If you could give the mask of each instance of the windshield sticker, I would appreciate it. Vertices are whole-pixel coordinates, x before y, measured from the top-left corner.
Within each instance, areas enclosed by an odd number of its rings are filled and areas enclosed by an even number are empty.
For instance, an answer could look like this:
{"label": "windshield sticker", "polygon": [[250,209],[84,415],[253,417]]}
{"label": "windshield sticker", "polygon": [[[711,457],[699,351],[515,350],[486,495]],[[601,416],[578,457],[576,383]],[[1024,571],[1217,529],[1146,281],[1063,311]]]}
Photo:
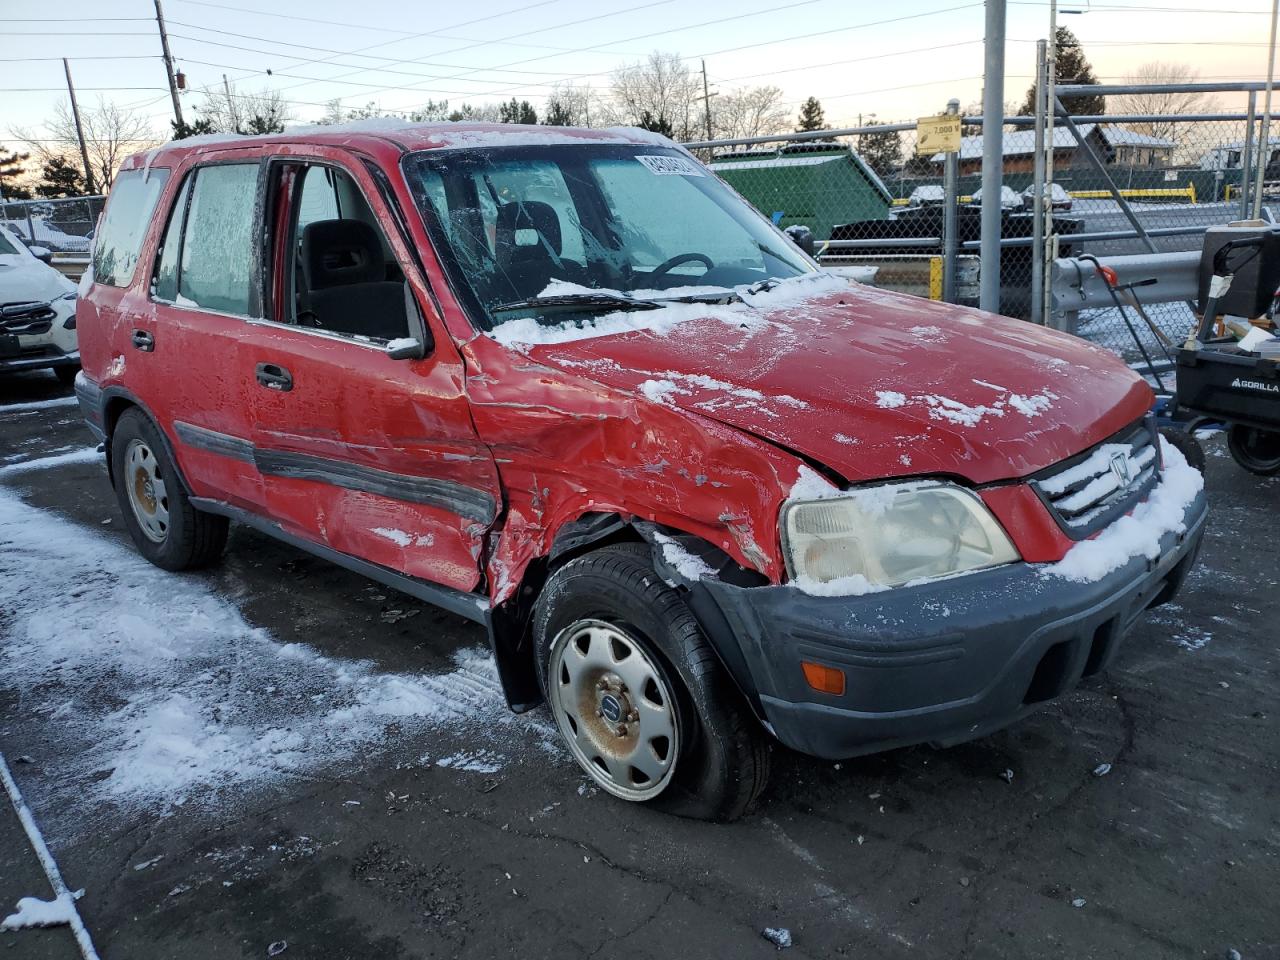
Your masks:
{"label": "windshield sticker", "polygon": [[685,157],[657,155],[637,155],[636,159],[646,166],[655,175],[705,176],[705,173],[697,163]]}

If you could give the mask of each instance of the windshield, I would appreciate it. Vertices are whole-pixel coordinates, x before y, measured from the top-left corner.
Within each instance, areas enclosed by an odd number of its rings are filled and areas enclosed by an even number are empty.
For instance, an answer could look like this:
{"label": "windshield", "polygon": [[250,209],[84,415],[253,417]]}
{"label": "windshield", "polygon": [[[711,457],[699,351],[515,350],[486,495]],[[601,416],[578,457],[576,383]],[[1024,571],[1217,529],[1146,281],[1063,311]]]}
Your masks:
{"label": "windshield", "polygon": [[19,252],[10,241],[6,235],[5,230],[0,230],[0,255],[15,255]]}
{"label": "windshield", "polygon": [[[566,146],[528,146],[424,152],[409,156],[404,167],[433,239],[458,289],[469,299],[477,320],[486,330],[512,317],[531,316],[549,324],[561,323],[575,311],[627,308],[627,300],[608,293],[644,300],[725,292],[726,288],[798,276],[814,269],[796,248],[700,164],[680,151],[659,146],[586,143]],[[529,304],[557,280],[549,303]]]}

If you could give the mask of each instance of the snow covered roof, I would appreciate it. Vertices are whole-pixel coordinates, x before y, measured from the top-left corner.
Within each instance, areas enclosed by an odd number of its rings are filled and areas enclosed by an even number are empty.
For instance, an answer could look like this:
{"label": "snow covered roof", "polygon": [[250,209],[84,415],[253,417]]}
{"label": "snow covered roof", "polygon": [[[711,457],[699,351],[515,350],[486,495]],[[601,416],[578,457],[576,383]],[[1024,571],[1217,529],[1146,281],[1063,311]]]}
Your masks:
{"label": "snow covered roof", "polygon": [[606,129],[564,128],[520,124],[443,122],[419,123],[392,117],[380,117],[329,125],[317,124],[288,127],[282,134],[255,136],[231,134],[202,135],[169,142],[157,148],[137,154],[125,161],[121,169],[139,169],[159,160],[161,156],[206,147],[231,147],[306,141],[340,145],[372,141],[398,145],[410,150],[541,145],[577,144],[587,142],[638,144],[674,148],[679,146],[662,135],[638,128],[616,127]]}
{"label": "snow covered roof", "polygon": [[[1096,129],[1111,146],[1145,146],[1171,149],[1176,146],[1175,141],[1142,134],[1119,125],[1103,124],[1079,124],[1076,129],[1086,138]],[[1035,130],[1019,130],[1003,133],[1003,157],[1028,155],[1034,152]],[[983,136],[978,135],[962,137],[960,155],[961,160],[981,159],[983,151]],[[1072,149],[1076,146],[1075,139],[1066,127],[1054,127],[1053,149]],[[944,155],[939,152],[931,157],[931,162],[942,162]]]}

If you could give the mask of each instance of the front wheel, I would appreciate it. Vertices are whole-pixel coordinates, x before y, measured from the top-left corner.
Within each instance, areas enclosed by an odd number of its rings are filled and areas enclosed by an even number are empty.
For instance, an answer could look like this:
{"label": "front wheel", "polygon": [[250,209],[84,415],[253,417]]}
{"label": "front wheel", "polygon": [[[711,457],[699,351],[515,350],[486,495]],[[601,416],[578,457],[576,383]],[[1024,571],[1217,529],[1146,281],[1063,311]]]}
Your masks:
{"label": "front wheel", "polygon": [[769,744],[679,594],[654,574],[649,547],[642,544],[617,544],[574,559],[551,575],[536,606],[534,626],[540,679],[553,716],[575,760],[600,787],[620,799],[646,803],[678,815],[709,820],[732,820],[742,815],[765,787],[769,765]]}
{"label": "front wheel", "polygon": [[1280,432],[1268,431],[1237,424],[1230,427],[1228,434],[1228,445],[1231,455],[1240,466],[1253,473],[1263,476],[1270,476],[1280,473]]}

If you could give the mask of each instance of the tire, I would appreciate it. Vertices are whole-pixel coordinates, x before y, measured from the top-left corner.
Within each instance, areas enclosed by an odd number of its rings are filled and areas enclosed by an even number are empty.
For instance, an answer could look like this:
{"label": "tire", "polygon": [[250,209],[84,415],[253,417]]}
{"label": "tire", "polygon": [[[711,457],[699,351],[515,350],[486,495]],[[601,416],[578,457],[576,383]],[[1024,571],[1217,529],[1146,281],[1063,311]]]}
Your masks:
{"label": "tire", "polygon": [[229,524],[227,518],[199,511],[193,507],[174,468],[159,430],[142,411],[134,406],[122,414],[111,436],[110,454],[116,494],[129,533],[142,555],[155,565],[170,571],[190,570],[209,565],[220,557],[226,544]]}
{"label": "tire", "polygon": [[[533,627],[539,680],[556,723],[578,765],[608,793],[683,817],[725,822],[742,816],[763,790],[768,778],[771,746],[678,593],[655,575],[648,545],[629,543],[609,546],[570,561],[550,576],[535,607]],[[665,708],[671,728],[664,754],[662,740],[666,734],[659,708]],[[609,739],[614,726],[627,729],[616,745]],[[649,776],[633,763],[645,764]]]}
{"label": "tire", "polygon": [[81,369],[79,364],[71,366],[62,366],[54,368],[54,372],[58,380],[65,386],[70,386],[74,385],[75,378]]}
{"label": "tire", "polygon": [[1231,455],[1240,466],[1252,473],[1262,476],[1273,476],[1280,472],[1280,432],[1262,430],[1237,424],[1230,427],[1228,431],[1228,444]]}
{"label": "tire", "polygon": [[1178,429],[1174,427],[1164,427],[1159,430],[1160,435],[1172,446],[1179,450],[1191,466],[1203,475],[1206,470],[1206,455],[1200,442],[1191,432]]}

